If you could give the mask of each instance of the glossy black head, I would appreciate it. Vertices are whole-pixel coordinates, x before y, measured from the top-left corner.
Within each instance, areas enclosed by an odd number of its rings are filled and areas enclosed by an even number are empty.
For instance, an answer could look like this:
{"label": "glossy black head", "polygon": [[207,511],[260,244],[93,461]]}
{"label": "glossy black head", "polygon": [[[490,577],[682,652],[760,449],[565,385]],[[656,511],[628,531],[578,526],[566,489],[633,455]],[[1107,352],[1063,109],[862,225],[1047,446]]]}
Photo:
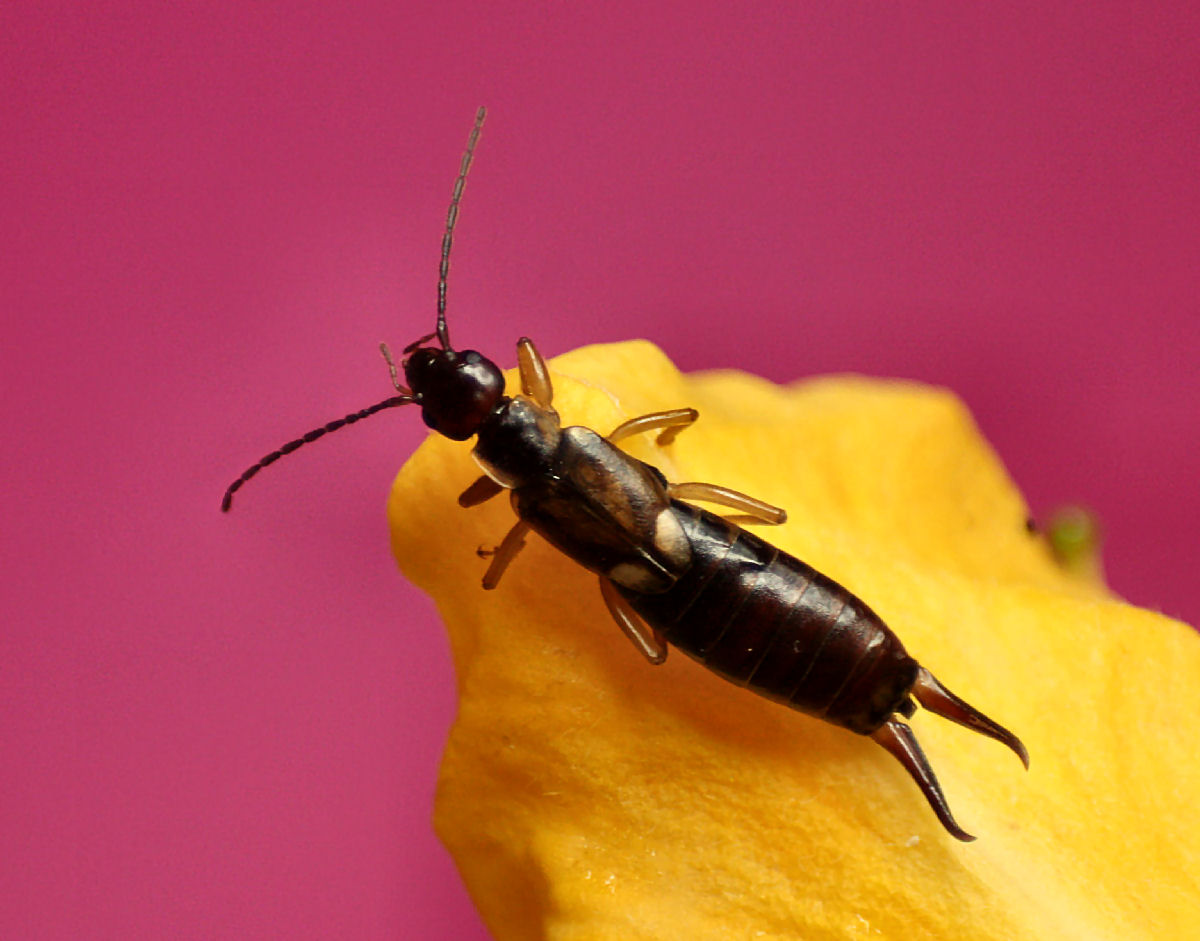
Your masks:
{"label": "glossy black head", "polygon": [[497,366],[477,351],[422,347],[413,351],[403,363],[404,374],[415,401],[422,406],[422,418],[430,428],[453,440],[465,440],[471,437],[504,396],[504,377]]}

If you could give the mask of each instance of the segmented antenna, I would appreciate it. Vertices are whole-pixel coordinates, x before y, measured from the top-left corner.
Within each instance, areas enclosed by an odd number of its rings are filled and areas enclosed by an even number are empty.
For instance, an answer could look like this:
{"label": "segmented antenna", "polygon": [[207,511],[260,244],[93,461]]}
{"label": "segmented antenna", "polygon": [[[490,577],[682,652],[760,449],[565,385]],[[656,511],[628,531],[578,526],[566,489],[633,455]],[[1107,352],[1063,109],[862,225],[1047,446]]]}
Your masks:
{"label": "segmented antenna", "polygon": [[[381,351],[388,365],[392,383],[400,394],[323,425],[281,446],[244,471],[226,490],[222,498],[221,509],[226,512],[230,510],[234,494],[257,473],[282,457],[325,435],[383,410],[413,402],[415,398],[399,380],[397,367],[386,345],[381,343]],[[445,316],[447,279],[454,227],[457,219],[459,205],[474,152],[486,115],[486,108],[479,107],[460,166],[447,216],[446,230],[443,236],[438,288],[438,312],[436,333],[425,336],[404,349],[406,354],[436,335],[443,349],[451,350]]]}
{"label": "segmented antenna", "polygon": [[227,513],[231,507],[233,495],[250,479],[265,467],[302,446],[344,426],[351,424],[385,409],[413,402],[413,396],[409,394],[402,394],[392,397],[339,419],[332,421],[293,440],[267,455],[245,471],[227,488],[222,499],[221,510]]}
{"label": "segmented antenna", "polygon": [[459,203],[465,186],[466,179],[473,157],[474,150],[486,116],[486,107],[479,107],[460,167],[460,172],[456,180],[447,216],[446,230],[442,242],[442,249],[439,273],[436,334],[443,349],[451,350],[445,314],[447,282],[454,227],[457,219]]}

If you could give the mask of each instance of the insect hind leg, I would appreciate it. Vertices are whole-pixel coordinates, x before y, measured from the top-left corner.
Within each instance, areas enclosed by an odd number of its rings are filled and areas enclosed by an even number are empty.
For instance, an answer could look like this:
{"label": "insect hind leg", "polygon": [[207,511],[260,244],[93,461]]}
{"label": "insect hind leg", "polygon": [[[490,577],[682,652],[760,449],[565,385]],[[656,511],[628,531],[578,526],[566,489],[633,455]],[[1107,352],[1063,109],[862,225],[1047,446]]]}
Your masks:
{"label": "insect hind leg", "polygon": [[652,665],[661,665],[667,657],[667,645],[661,633],[645,624],[608,578],[600,577],[601,594],[610,614],[627,637]]}
{"label": "insect hind leg", "polygon": [[921,667],[911,693],[924,708],[951,721],[990,737],[1004,744],[1017,754],[1028,771],[1029,757],[1027,749],[1017,736],[983,714],[948,690],[927,670],[927,669]]}

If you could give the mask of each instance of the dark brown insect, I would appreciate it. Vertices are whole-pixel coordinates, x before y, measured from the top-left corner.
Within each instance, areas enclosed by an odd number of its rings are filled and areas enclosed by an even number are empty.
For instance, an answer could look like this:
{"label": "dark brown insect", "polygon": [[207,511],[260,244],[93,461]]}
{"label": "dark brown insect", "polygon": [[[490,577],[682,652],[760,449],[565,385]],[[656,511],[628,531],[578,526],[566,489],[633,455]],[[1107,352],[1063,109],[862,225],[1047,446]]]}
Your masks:
{"label": "dark brown insect", "polygon": [[479,109],[454,187],[441,251],[436,330],[404,348],[404,385],[386,345],[381,347],[398,395],[315,429],[266,456],[236,479],[223,495],[222,510],[229,510],[234,493],[261,469],[304,444],[383,409],[411,403],[420,405],[427,426],[453,440],[477,439],[472,454],[485,473],[458,498],[462,507],[474,506],[508,490],[518,520],[492,554],[482,587],[493,590],[532,530],[598,576],[602,598],[621,629],[652,665],[664,662],[669,643],[732,682],[798,710],[874,739],[894,755],[915,780],[945,828],[959,840],[974,840],[955,822],[934,773],[905,721],[920,706],[1005,744],[1028,766],[1028,753],[1017,737],[951,693],[906,652],[898,638],[863,601],[821,573],[732,522],[693,505],[691,500],[727,507],[759,523],[782,524],[786,512],[749,496],[707,482],[671,483],[657,469],[622,452],[616,443],[632,435],[653,432],[664,446],[699,417],[694,409],[682,408],[643,415],[624,422],[605,437],[583,426],[562,426],[552,405],[553,389],[545,364],[530,340],[522,337],[517,346],[521,393],[507,396],[501,369],[477,351],[452,349],[446,323],[446,281],[458,207],[485,113]]}

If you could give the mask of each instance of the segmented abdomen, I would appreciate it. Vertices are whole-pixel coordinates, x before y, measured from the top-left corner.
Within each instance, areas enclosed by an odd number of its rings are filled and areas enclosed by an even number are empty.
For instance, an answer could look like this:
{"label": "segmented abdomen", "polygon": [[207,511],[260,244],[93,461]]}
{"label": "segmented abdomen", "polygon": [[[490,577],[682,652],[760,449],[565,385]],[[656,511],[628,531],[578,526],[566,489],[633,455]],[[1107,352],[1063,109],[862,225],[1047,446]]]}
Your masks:
{"label": "segmented abdomen", "polygon": [[673,645],[732,682],[797,709],[866,735],[875,730],[904,702],[916,678],[918,663],[908,656],[898,638],[866,604],[837,583],[751,533],[711,513],[680,501],[672,501],[672,508],[692,545],[693,564],[666,593],[644,594],[618,587],[638,613]]}

